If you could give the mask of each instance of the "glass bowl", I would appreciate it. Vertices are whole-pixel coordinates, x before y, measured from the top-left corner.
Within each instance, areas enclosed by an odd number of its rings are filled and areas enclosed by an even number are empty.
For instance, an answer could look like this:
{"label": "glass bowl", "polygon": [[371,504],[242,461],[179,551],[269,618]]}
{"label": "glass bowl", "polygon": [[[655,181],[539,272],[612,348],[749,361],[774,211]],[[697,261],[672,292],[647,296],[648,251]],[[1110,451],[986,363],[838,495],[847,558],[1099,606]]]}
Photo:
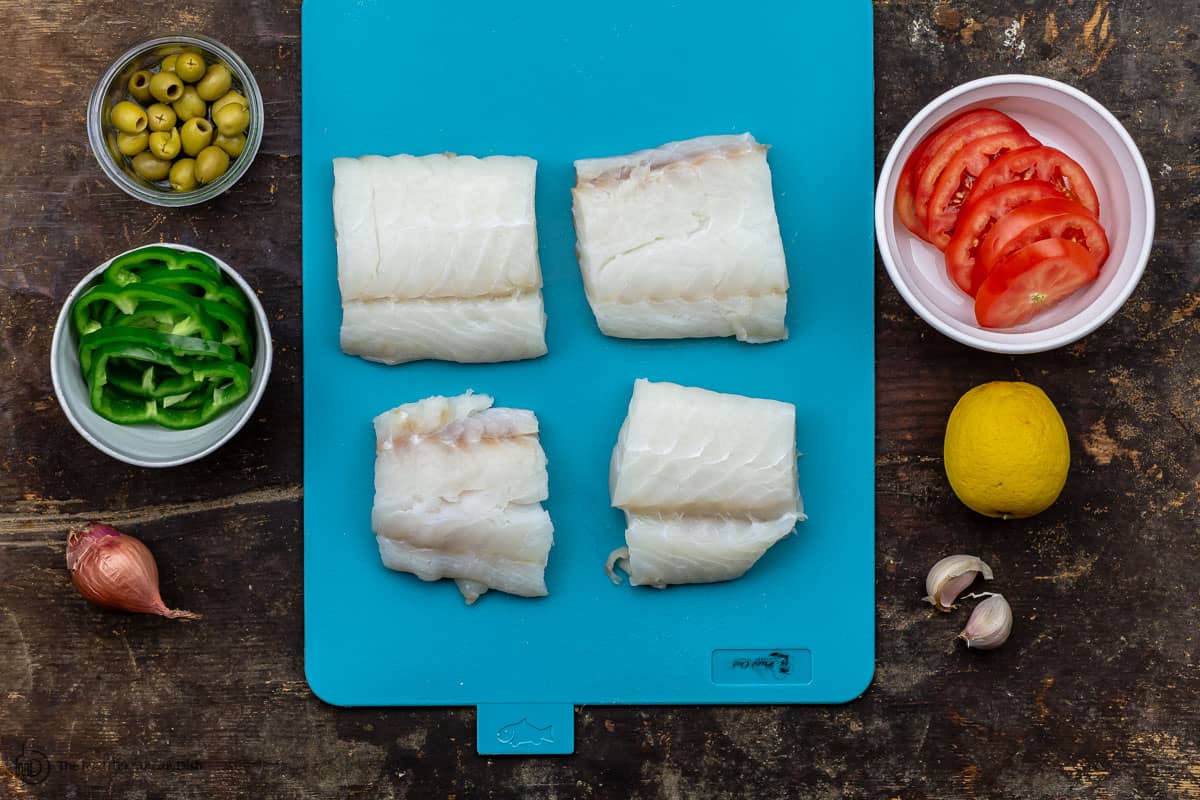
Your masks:
{"label": "glass bowl", "polygon": [[[107,68],[94,87],[88,102],[87,121],[90,146],[103,171],[120,188],[133,197],[158,206],[181,207],[202,203],[223,193],[246,173],[258,152],[263,134],[264,108],[260,90],[248,66],[235,52],[216,40],[199,34],[168,33],[138,42],[123,53]],[[174,192],[166,181],[150,182],[133,172],[126,157],[117,150],[116,131],[108,121],[108,112],[115,103],[127,98],[127,81],[135,71],[156,66],[163,58],[193,48],[201,52],[207,63],[222,63],[233,75],[233,89],[241,91],[250,104],[250,119],[244,151],[231,161],[228,171],[217,180],[187,192]]]}

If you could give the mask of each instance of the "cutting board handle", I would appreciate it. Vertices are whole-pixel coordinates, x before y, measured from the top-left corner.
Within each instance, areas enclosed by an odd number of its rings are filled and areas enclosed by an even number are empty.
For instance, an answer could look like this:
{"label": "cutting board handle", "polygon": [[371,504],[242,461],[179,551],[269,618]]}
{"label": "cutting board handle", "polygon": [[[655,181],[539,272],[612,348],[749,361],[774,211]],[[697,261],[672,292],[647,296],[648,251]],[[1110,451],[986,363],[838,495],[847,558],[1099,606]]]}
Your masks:
{"label": "cutting board handle", "polygon": [[549,755],[572,754],[574,750],[574,705],[569,703],[516,703],[512,704],[484,704],[477,706],[477,752],[482,755]]}

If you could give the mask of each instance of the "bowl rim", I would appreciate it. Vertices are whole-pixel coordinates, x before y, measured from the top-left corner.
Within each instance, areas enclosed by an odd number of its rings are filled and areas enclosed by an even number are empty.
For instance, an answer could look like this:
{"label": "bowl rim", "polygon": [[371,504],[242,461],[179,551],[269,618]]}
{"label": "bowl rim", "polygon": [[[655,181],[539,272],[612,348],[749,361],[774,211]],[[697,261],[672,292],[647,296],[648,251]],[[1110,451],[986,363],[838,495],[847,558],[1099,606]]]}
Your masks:
{"label": "bowl rim", "polygon": [[[217,450],[240,432],[255,412],[268,384],[273,362],[273,343],[265,310],[253,289],[237,271],[222,259],[202,249],[183,244],[158,242],[152,242],[131,248],[108,259],[87,273],[75,286],[64,301],[56,321],[52,338],[50,356],[51,377],[57,401],[72,426],[89,444],[109,456],[125,463],[145,468],[163,468],[183,465],[203,458]],[[253,309],[256,324],[257,346],[263,354],[263,366],[252,377],[250,394],[242,403],[237,421],[225,434],[197,451],[174,459],[161,461],[148,461],[122,453],[88,431],[66,398],[60,374],[60,353],[69,340],[70,310],[78,296],[89,287],[115,259],[150,246],[160,246],[187,252],[199,253],[213,259],[241,290]]]}
{"label": "bowl rim", "polygon": [[[912,310],[936,330],[951,339],[983,351],[1005,354],[1028,354],[1053,350],[1075,342],[1092,333],[1111,318],[1126,302],[1138,285],[1148,263],[1155,236],[1156,216],[1152,183],[1142,154],[1124,126],[1106,107],[1084,92],[1066,83],[1041,76],[1021,74],[1000,74],[981,78],[958,85],[932,99],[905,126],[895,140],[882,167],[876,187],[875,220],[877,247],[893,285]],[[1146,207],[1146,233],[1139,249],[1133,271],[1109,303],[1080,323],[1080,314],[1044,331],[1013,333],[1011,341],[991,341],[956,329],[939,318],[909,288],[887,243],[888,221],[892,215],[892,206],[887,197],[887,186],[895,170],[901,151],[921,125],[949,102],[960,96],[978,89],[1003,84],[1023,84],[1057,91],[1087,105],[1113,130],[1135,164]]]}
{"label": "bowl rim", "polygon": [[[256,158],[260,148],[265,124],[265,111],[261,90],[250,67],[233,49],[213,38],[199,33],[170,32],[138,40],[109,64],[94,85],[88,100],[86,117],[89,145],[101,169],[113,184],[132,197],[160,207],[185,207],[205,202],[221,195],[244,176]],[[108,90],[119,73],[130,61],[155,48],[172,45],[195,46],[215,52],[233,67],[251,106],[251,121],[242,155],[233,161],[228,172],[213,183],[187,192],[169,192],[148,188],[133,180],[111,157],[104,140],[103,103]]]}

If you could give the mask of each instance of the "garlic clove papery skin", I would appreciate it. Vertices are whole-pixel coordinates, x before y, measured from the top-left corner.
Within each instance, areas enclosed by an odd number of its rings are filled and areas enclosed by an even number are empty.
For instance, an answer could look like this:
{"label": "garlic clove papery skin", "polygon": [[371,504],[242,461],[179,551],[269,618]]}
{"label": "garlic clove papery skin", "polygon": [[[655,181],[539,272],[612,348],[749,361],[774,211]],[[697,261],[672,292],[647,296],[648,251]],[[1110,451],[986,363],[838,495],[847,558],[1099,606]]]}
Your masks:
{"label": "garlic clove papery skin", "polygon": [[990,594],[978,604],[972,612],[965,627],[957,637],[965,641],[968,648],[987,650],[996,649],[1005,643],[1011,634],[1013,617],[1011,607],[1006,599],[1000,594]]}
{"label": "garlic clove papery skin", "polygon": [[993,573],[989,565],[976,556],[958,554],[945,557],[936,563],[929,572],[926,579],[927,596],[922,599],[933,605],[939,611],[948,612],[955,608],[954,602],[962,592],[974,582],[981,574],[985,580],[993,580]]}

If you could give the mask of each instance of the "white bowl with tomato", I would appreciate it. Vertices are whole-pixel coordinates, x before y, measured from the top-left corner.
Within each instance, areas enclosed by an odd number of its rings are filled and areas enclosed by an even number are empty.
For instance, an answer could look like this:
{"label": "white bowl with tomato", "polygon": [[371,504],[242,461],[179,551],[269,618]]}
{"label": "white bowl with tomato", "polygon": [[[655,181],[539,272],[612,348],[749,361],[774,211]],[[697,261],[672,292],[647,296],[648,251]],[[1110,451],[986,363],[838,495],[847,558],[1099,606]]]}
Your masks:
{"label": "white bowl with tomato", "polygon": [[895,142],[882,168],[876,195],[876,236],[889,276],[910,307],[941,333],[978,349],[1003,353],[1042,352],[1074,342],[1096,329],[1118,310],[1136,287],[1148,260],[1154,232],[1154,203],[1149,175],[1138,149],[1122,125],[1101,104],[1071,86],[1037,76],[1001,75],[968,82],[938,97],[912,119]]}

